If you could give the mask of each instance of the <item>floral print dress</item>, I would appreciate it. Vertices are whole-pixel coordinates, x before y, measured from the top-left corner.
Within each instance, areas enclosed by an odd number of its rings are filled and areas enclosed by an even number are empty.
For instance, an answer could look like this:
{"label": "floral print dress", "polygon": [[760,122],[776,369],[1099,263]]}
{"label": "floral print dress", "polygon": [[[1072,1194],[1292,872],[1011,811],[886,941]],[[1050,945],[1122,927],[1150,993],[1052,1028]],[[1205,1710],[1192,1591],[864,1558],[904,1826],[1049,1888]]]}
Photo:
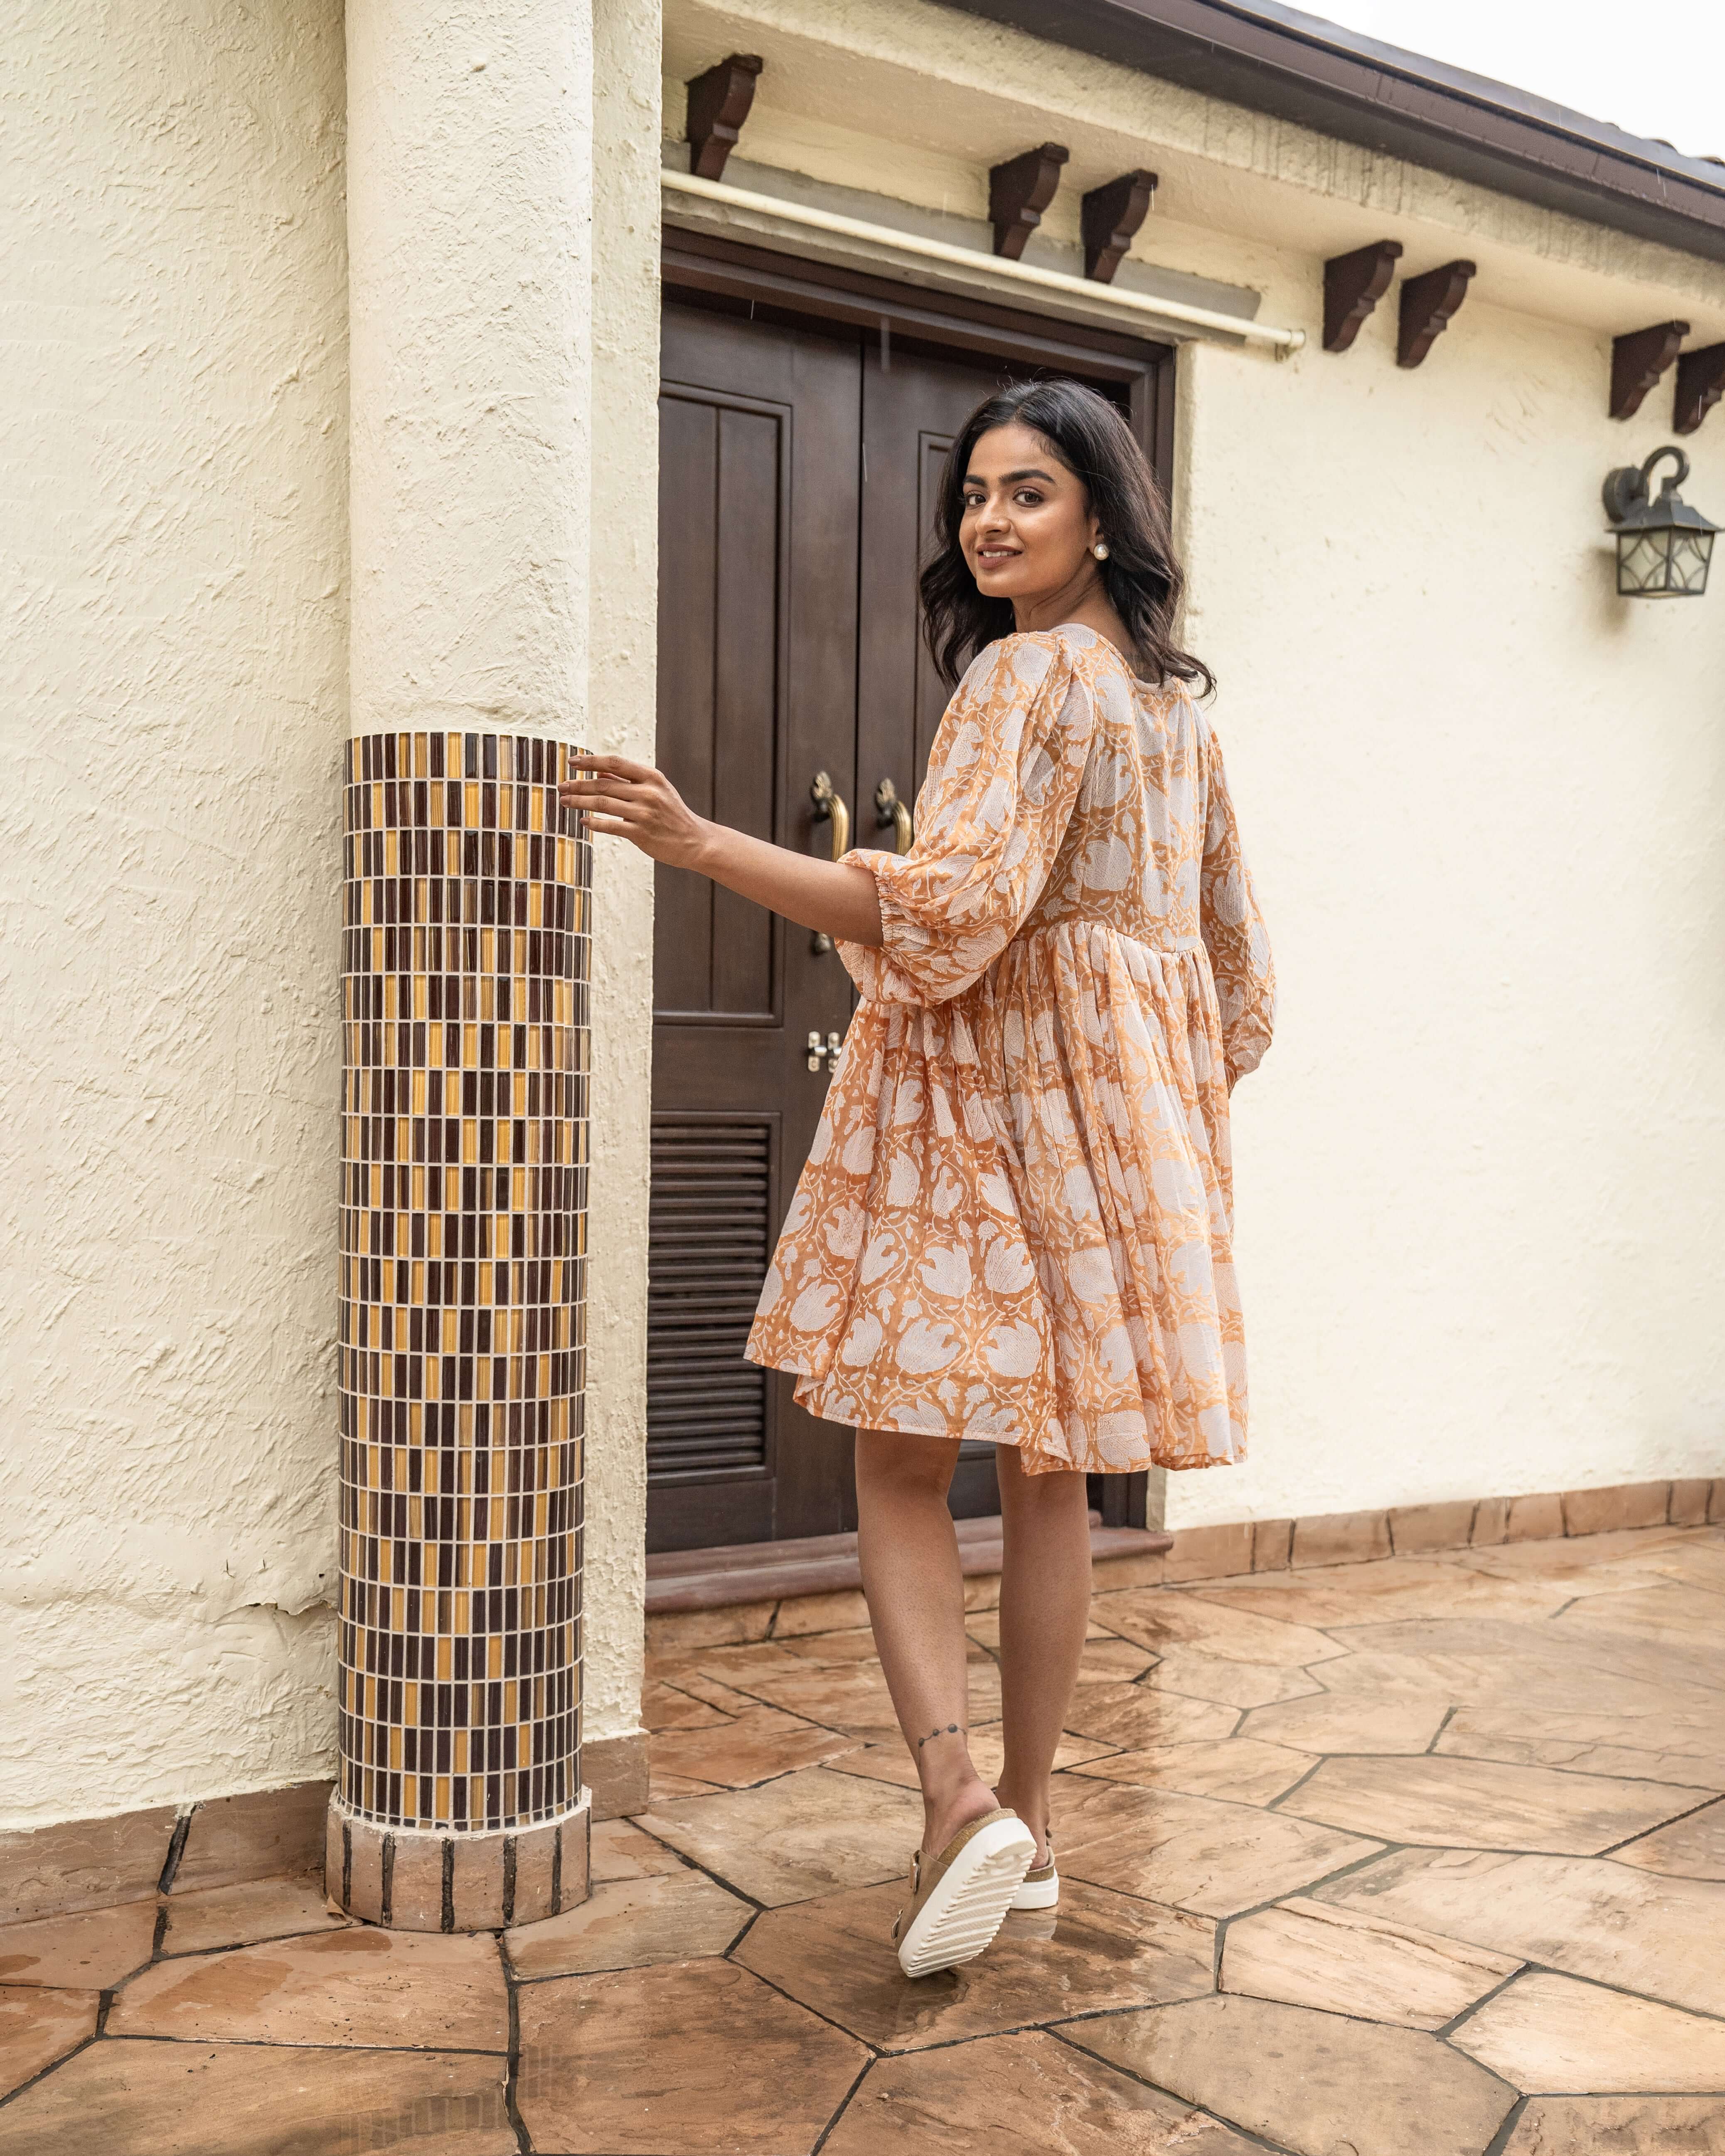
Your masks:
{"label": "floral print dress", "polygon": [[1094,632],[1070,626],[993,643],[967,671],[938,728],[908,853],[853,852],[877,879],[885,943],[838,947],[862,994],[762,1296],[747,1352],[755,1362],[800,1373],[797,1399],[818,1417],[865,1428],[1018,1445],[1028,1472],[1204,1466],[1240,1460],[1247,1434],[1244,1334],[1232,1255],[1229,1086],[1258,1063],[1270,1041],[1275,988],[1267,939],[1241,853],[1215,734],[1181,686],[1147,687]]}

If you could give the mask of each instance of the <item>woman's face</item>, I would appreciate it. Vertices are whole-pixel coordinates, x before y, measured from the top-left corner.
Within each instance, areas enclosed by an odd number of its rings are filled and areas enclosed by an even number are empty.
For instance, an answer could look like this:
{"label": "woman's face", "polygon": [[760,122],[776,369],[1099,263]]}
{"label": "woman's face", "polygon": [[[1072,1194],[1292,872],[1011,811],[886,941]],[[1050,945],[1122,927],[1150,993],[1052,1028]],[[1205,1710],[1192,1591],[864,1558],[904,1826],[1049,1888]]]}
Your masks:
{"label": "woman's face", "polygon": [[1099,535],[1083,482],[1060,462],[1045,438],[1026,425],[1013,424],[988,430],[978,438],[963,480],[963,509],[959,533],[960,548],[983,597],[1024,602],[1089,581],[1096,569],[1090,550]]}

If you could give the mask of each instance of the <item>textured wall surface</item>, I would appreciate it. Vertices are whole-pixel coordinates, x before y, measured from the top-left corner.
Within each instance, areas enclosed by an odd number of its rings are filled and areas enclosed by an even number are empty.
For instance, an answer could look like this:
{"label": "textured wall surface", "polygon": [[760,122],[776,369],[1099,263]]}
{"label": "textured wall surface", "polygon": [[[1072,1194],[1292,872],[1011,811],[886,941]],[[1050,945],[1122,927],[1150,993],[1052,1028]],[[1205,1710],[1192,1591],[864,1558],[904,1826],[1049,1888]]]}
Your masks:
{"label": "textured wall surface", "polygon": [[[627,1736],[637,1727],[644,1640],[645,1462],[645,1311],[654,891],[652,865],[622,842],[598,839],[594,845],[593,1159],[591,1181],[583,1697],[585,1743]],[[593,427],[596,443],[590,500],[588,745],[651,760],[655,720],[658,494],[660,33],[658,0],[598,0],[594,8],[594,258],[603,266],[593,292]]]}
{"label": "textured wall surface", "polygon": [[18,1825],[269,1784],[329,1769],[332,1758],[333,1232],[339,1043],[334,1001],[340,865],[336,770],[345,730],[345,339],[340,8],[330,0],[170,0],[55,8],[25,1],[6,10],[3,430],[8,584],[0,667],[7,760],[1,861],[7,1050],[0,1128],[7,1327],[0,1376],[7,1508],[0,1824]]}
{"label": "textured wall surface", "polygon": [[[673,85],[737,48],[767,61],[742,146],[752,161],[935,208],[976,212],[988,162],[1052,133],[1073,151],[1047,228],[1073,238],[1081,191],[1131,164],[1163,175],[1137,257],[1260,290],[1261,321],[1305,326],[1309,345],[1288,363],[1208,345],[1181,353],[1176,506],[1192,583],[1189,636],[1222,679],[1215,716],[1276,952],[1282,998],[1277,1045],[1235,1097],[1239,1245],[1253,1378],[1252,1458],[1244,1466],[1167,1478],[1170,1526],[1712,1473],[1725,1466],[1725,1348],[1717,1261],[1725,1219],[1725,584],[1699,603],[1620,603],[1598,494],[1605,471],[1670,439],[1669,379],[1627,424],[1604,416],[1611,332],[1681,313],[1701,342],[1725,337],[1725,271],[1213,102],[916,0],[856,0],[840,14],[814,0],[667,0],[666,68]],[[1322,258],[1384,235],[1403,239],[1410,270],[1465,253],[1481,264],[1466,305],[1420,370],[1395,367],[1394,291],[1346,356],[1320,350]],[[1689,499],[1725,522],[1725,423],[1717,416],[1689,443]]]}

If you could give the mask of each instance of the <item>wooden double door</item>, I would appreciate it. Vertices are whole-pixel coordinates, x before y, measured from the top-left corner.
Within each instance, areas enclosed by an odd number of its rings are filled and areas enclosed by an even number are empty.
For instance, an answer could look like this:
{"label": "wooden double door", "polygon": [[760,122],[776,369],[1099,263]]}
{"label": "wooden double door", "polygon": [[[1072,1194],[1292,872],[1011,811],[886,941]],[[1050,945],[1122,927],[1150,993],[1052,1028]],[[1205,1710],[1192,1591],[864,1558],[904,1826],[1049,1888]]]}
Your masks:
{"label": "wooden double door", "polygon": [[[949,444],[975,404],[1024,367],[1001,357],[932,349],[845,324],[769,318],[668,298],[664,311],[660,510],[659,762],[696,810],[769,840],[825,855],[843,842],[894,847],[907,835],[891,803],[913,803],[946,698],[919,639],[916,583]],[[794,1378],[748,1364],[742,1352],[765,1269],[814,1133],[855,996],[839,956],[822,939],[683,870],[659,870],[656,897],[649,1317],[649,1548],[662,1550],[824,1534],[855,1527],[852,1433],[808,1416],[793,1400]],[[967,1445],[952,1494],[960,1517],[999,1510],[991,1445]]]}

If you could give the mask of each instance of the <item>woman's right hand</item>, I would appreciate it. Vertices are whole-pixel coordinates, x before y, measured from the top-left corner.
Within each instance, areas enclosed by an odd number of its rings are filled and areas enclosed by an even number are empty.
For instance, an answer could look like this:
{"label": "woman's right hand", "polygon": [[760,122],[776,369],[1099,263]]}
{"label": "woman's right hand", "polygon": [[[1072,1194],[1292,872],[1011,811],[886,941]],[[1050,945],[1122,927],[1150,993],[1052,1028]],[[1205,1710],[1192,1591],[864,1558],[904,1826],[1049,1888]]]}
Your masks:
{"label": "woman's right hand", "polygon": [[674,866],[700,870],[714,826],[691,811],[668,778],[655,767],[619,756],[584,756],[572,758],[572,768],[583,774],[559,785],[559,798],[562,807],[586,812],[593,832],[624,838],[654,860]]}

